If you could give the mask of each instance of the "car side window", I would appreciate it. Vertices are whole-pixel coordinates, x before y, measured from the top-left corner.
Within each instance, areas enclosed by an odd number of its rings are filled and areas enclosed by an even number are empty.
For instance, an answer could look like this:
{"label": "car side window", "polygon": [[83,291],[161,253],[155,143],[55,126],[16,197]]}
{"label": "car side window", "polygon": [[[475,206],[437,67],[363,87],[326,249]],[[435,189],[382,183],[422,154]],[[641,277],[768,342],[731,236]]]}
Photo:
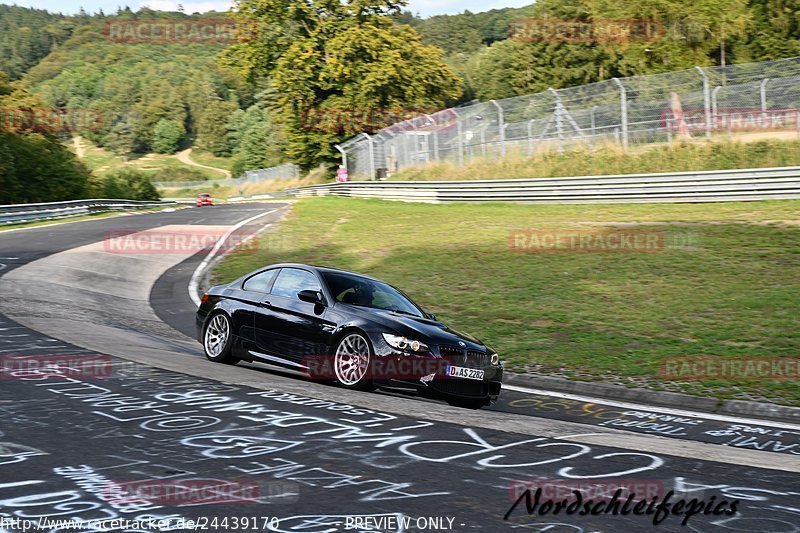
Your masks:
{"label": "car side window", "polygon": [[244,290],[268,293],[271,284],[277,273],[277,269],[272,269],[253,275],[245,281],[243,285]]}
{"label": "car side window", "polygon": [[303,290],[321,290],[319,282],[316,276],[312,273],[308,271],[295,268],[282,268],[272,288],[271,294],[285,296],[298,299],[297,293]]}

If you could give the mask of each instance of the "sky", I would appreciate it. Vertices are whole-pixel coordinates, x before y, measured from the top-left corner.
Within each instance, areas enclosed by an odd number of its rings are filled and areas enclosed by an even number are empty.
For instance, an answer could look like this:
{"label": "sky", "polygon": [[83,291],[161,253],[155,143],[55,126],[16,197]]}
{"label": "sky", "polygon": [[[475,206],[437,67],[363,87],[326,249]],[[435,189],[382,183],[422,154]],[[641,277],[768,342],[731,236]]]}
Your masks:
{"label": "sky", "polygon": [[[134,11],[141,7],[148,7],[155,10],[175,11],[178,5],[182,4],[186,13],[203,12],[214,10],[224,12],[233,4],[227,0],[92,0],[4,0],[0,3],[12,3],[20,6],[37,8],[68,14],[77,13],[82,6],[88,13],[94,13],[101,9],[107,14],[115,13],[118,7],[127,5]],[[424,17],[440,14],[453,14],[469,10],[473,12],[487,11],[491,9],[506,7],[520,7],[530,4],[534,0],[410,0],[406,8]]]}

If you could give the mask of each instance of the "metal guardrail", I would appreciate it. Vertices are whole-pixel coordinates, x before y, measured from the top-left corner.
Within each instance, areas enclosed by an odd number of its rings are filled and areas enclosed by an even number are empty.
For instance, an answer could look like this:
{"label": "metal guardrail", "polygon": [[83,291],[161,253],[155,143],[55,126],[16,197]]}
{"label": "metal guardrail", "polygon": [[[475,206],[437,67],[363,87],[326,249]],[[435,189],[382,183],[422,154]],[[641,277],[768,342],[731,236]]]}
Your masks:
{"label": "metal guardrail", "polygon": [[772,168],[647,174],[496,180],[432,181],[360,181],[293,188],[271,195],[275,198],[285,197],[336,196],[422,202],[487,201],[502,201],[557,204],[582,203],[710,202],[800,198],[800,166]]}
{"label": "metal guardrail", "polygon": [[142,201],[122,199],[88,199],[71,201],[44,203],[0,205],[0,225],[6,225],[55,219],[95,213],[106,211],[138,209],[176,205],[176,202],[164,202]]}

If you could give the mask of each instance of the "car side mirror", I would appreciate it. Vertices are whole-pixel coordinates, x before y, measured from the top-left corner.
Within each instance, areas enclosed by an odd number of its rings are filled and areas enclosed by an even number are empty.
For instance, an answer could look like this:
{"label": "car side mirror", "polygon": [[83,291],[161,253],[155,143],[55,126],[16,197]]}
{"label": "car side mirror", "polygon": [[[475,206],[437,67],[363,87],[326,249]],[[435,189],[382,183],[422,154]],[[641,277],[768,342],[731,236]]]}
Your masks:
{"label": "car side mirror", "polygon": [[426,312],[427,317],[431,320],[436,321],[436,315],[432,313],[428,313]]}
{"label": "car side mirror", "polygon": [[325,301],[321,292],[313,290],[302,290],[297,294],[298,298],[302,301],[319,305],[325,305]]}

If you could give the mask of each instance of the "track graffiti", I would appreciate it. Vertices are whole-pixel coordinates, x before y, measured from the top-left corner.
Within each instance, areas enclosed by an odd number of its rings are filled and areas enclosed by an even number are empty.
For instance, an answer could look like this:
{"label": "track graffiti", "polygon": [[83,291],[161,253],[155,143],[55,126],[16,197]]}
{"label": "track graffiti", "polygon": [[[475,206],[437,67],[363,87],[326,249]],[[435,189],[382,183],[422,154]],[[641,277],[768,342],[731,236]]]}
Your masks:
{"label": "track graffiti", "polygon": [[756,426],[752,425],[732,424],[716,420],[674,415],[659,412],[620,408],[589,402],[535,395],[528,395],[509,401],[507,405],[512,412],[527,412],[541,417],[565,419],[598,427],[605,427],[630,431],[634,431],[674,438],[686,438],[726,446],[789,454],[800,454],[800,431],[796,431],[771,427],[768,423]]}

